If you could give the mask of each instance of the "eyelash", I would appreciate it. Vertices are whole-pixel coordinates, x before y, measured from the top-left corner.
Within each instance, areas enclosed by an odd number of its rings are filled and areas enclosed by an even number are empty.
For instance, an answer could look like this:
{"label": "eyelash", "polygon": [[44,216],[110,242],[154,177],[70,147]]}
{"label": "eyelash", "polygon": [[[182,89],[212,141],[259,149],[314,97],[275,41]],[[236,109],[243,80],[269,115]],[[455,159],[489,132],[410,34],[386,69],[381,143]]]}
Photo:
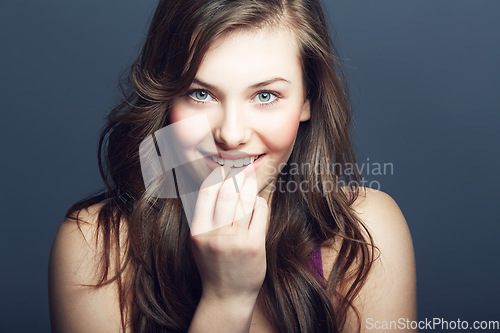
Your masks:
{"label": "eyelash", "polygon": [[[271,94],[276,98],[270,102],[265,103],[259,102],[256,103],[260,106],[267,107],[269,107],[273,105],[281,98],[280,94],[274,91],[266,90],[259,90],[261,91],[257,91],[252,100],[260,94],[265,93]],[[202,89],[191,89],[186,92],[186,97],[188,97],[191,102],[199,104],[206,104],[210,102],[198,100],[190,96],[194,93],[199,92],[204,92],[208,94],[209,96],[215,100],[217,100],[208,90]]]}

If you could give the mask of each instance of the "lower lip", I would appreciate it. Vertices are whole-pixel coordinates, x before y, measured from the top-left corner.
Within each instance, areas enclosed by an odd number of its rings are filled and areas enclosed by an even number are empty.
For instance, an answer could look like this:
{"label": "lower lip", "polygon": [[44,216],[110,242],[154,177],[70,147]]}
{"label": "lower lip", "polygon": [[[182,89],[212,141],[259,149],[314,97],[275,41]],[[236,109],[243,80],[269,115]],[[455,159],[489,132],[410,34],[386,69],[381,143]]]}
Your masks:
{"label": "lower lip", "polygon": [[[245,165],[241,167],[231,167],[231,169],[239,170],[240,168],[241,170],[245,169],[248,165],[253,164],[255,169],[262,163],[263,158],[265,155],[266,154],[262,154],[262,155],[252,163]],[[208,166],[213,170],[214,169],[221,167],[221,165],[215,162],[209,157],[205,156],[205,158],[207,161]]]}

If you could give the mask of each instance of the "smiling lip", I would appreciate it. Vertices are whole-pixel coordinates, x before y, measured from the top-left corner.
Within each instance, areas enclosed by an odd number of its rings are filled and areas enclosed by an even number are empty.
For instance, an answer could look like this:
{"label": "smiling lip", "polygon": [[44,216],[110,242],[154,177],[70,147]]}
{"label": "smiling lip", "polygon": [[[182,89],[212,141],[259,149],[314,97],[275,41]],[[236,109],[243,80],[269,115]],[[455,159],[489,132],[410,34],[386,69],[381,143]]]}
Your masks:
{"label": "smiling lip", "polygon": [[263,154],[251,154],[243,152],[210,152],[202,151],[203,156],[211,157],[216,156],[225,160],[236,160],[243,159],[247,157],[249,158],[254,157],[255,159],[259,157],[259,156]]}
{"label": "smiling lip", "polygon": [[234,168],[245,167],[250,164],[254,164],[255,167],[257,167],[262,159],[260,158],[266,154],[254,155],[244,153],[230,154],[222,152],[214,153],[210,153],[204,152],[205,158],[212,169],[225,165]]}
{"label": "smiling lip", "polygon": [[208,156],[214,156],[214,155],[220,158],[227,160],[236,160],[243,159],[247,157],[251,158],[252,157],[256,158],[263,154],[251,154],[243,152],[218,152],[214,153],[209,153]]}

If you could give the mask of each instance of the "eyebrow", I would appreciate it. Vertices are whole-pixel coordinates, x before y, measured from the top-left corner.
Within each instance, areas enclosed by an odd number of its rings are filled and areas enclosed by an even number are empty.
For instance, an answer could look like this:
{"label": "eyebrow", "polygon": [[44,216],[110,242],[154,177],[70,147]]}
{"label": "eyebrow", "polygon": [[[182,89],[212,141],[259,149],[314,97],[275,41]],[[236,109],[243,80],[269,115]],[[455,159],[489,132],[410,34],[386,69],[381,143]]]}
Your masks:
{"label": "eyebrow", "polygon": [[[276,82],[280,82],[291,83],[291,81],[281,77],[278,77],[260,82],[252,85],[247,88],[251,89],[255,89],[269,85]],[[208,88],[212,90],[217,90],[217,88],[213,85],[202,81],[196,78],[194,78],[192,82]]]}

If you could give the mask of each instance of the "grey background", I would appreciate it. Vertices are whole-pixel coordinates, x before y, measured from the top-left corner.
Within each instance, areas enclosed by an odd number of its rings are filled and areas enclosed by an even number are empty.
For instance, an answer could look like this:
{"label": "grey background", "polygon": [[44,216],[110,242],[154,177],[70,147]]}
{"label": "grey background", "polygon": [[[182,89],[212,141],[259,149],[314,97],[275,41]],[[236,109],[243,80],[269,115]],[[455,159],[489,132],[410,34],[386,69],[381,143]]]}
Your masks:
{"label": "grey background", "polygon": [[[499,253],[500,228],[498,214],[500,178],[496,172],[499,166],[500,80],[500,2],[492,0],[340,0],[327,3],[336,28],[338,41],[350,80],[355,108],[357,150],[360,163],[394,163],[394,175],[366,175],[367,179],[376,181],[397,201],[406,217],[413,236],[417,262],[419,319],[438,317],[448,320],[500,320]],[[0,233],[1,273],[0,332],[48,332],[47,265],[51,242],[65,211],[72,203],[101,187],[96,160],[96,145],[104,116],[118,99],[117,80],[137,53],[155,1],[66,1],[2,0],[0,4],[0,20],[1,200],[2,229]]]}

